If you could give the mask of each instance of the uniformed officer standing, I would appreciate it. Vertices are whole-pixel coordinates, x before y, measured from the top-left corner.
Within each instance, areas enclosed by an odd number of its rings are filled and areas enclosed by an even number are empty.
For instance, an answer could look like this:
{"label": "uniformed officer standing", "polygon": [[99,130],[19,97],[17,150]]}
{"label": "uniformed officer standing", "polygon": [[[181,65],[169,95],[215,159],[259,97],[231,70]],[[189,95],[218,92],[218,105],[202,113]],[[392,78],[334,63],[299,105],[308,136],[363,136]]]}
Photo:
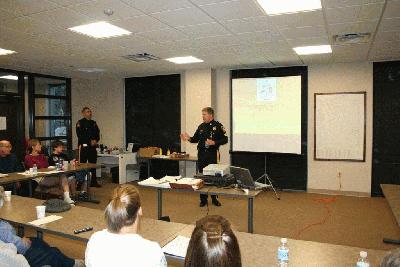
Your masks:
{"label": "uniformed officer standing", "polygon": [[[198,143],[197,147],[198,151],[198,170],[201,174],[204,167],[210,164],[215,164],[218,160],[218,156],[219,146],[228,143],[228,138],[226,132],[222,124],[214,120],[214,111],[211,107],[207,107],[202,109],[202,113],[203,123],[199,125],[199,126],[192,138],[186,133],[181,133],[181,139],[193,143]],[[208,204],[207,195],[204,194],[200,194],[200,208]],[[217,196],[213,194],[212,199],[212,203],[216,206],[221,206],[221,203],[217,200]]]}
{"label": "uniformed officer standing", "polygon": [[[83,163],[89,162],[90,163],[97,163],[97,153],[96,149],[98,142],[100,138],[100,131],[95,121],[91,119],[92,117],[92,112],[89,107],[85,107],[81,110],[83,118],[76,123],[76,132],[78,139],[78,146],[80,149],[80,162]],[[92,177],[90,186],[95,187],[102,187],[97,181],[96,173],[96,169],[91,169]]]}

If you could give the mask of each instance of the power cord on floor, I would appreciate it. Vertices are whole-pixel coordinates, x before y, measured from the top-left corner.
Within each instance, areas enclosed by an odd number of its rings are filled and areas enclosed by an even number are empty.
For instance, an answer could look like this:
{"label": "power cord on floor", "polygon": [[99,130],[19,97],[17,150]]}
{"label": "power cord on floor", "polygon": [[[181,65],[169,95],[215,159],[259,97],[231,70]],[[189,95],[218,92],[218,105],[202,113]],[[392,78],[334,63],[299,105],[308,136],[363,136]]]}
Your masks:
{"label": "power cord on floor", "polygon": [[325,215],[322,219],[318,221],[307,225],[302,228],[295,233],[294,238],[297,239],[298,239],[301,234],[309,229],[314,226],[321,225],[325,224],[331,214],[331,207],[327,204],[336,202],[337,198],[338,197],[333,197],[331,198],[316,198],[312,201],[314,201],[318,203],[322,203],[325,210],[326,210],[326,214]]}

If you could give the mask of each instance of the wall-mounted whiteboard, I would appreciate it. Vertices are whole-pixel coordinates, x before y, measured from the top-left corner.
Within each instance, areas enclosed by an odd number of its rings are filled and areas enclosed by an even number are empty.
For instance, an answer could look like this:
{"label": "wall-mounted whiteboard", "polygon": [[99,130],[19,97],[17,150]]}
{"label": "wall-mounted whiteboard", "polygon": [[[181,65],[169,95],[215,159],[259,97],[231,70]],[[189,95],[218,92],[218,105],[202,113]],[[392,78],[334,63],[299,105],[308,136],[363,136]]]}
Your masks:
{"label": "wall-mounted whiteboard", "polygon": [[321,160],[350,161],[365,161],[366,139],[366,92],[348,92],[344,93],[316,93],[314,96],[314,116],[315,120],[314,131],[314,160]]}

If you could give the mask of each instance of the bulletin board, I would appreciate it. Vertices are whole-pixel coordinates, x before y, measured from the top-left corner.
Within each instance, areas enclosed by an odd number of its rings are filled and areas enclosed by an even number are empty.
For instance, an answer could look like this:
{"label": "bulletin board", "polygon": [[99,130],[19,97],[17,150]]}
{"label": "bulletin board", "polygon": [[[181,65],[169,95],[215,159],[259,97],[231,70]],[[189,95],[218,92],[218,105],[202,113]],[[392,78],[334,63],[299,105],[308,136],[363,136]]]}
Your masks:
{"label": "bulletin board", "polygon": [[352,161],[365,162],[366,140],[366,92],[345,92],[343,93],[318,93],[314,94],[314,159],[328,161]]}

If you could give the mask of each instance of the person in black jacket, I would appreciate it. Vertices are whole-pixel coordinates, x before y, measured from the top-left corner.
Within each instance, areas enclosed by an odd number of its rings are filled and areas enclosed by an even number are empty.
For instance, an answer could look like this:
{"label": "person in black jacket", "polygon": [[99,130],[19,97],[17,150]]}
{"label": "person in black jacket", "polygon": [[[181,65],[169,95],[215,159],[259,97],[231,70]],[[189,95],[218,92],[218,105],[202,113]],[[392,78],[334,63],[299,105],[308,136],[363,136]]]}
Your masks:
{"label": "person in black jacket", "polygon": [[[0,173],[5,174],[17,172],[24,172],[25,170],[21,162],[19,161],[14,153],[11,153],[12,149],[12,147],[11,143],[7,140],[1,140],[0,143]],[[16,187],[20,189],[24,195],[28,195],[28,183],[26,182],[19,183],[20,182],[16,183]],[[5,186],[6,190],[12,190],[14,185],[15,184],[11,185],[7,185]]]}
{"label": "person in black jacket", "polygon": [[[76,123],[76,132],[78,139],[78,146],[80,150],[80,155],[79,162],[84,163],[88,162],[91,163],[97,163],[97,153],[96,148],[100,139],[100,131],[96,121],[92,120],[92,110],[88,107],[84,107],[82,110],[82,114],[83,118]],[[96,170],[91,168],[92,177],[90,186],[95,187],[101,187],[101,185],[97,183]]]}
{"label": "person in black jacket", "polygon": [[[228,143],[228,138],[226,132],[222,124],[214,120],[214,111],[211,107],[207,107],[202,109],[202,113],[203,123],[199,125],[193,137],[191,137],[186,133],[181,133],[181,139],[193,143],[197,143],[198,155],[198,170],[201,174],[204,167],[210,164],[216,164],[218,161],[219,146]],[[200,208],[208,204],[208,197],[204,194],[200,194]],[[212,203],[216,206],[221,206],[221,203],[217,200],[217,196],[213,194],[212,199]]]}

